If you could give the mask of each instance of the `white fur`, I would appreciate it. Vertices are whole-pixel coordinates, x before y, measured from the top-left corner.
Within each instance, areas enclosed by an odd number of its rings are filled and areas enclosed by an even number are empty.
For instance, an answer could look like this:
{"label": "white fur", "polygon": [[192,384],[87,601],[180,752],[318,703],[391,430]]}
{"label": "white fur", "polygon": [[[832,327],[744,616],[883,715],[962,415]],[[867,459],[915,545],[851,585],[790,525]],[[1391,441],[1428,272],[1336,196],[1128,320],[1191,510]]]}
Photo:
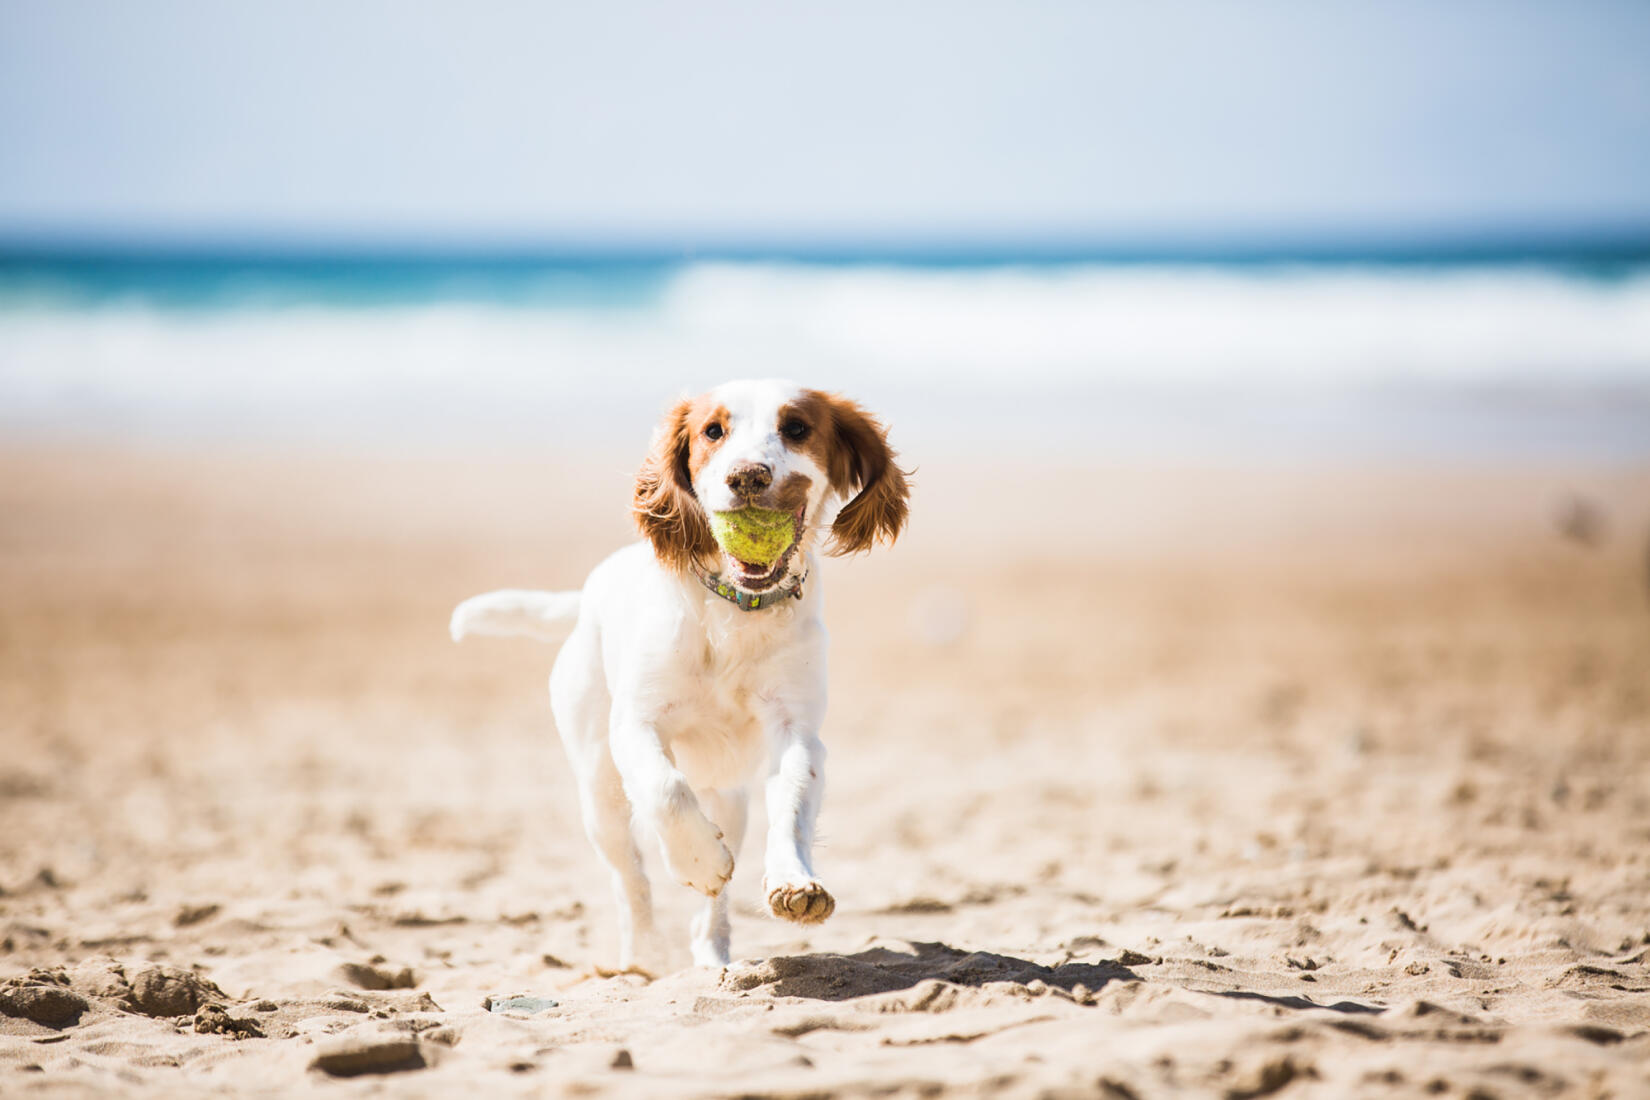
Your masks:
{"label": "white fur", "polygon": [[826,705],[826,632],[813,547],[840,507],[825,476],[805,454],[787,449],[776,428],[778,410],[798,393],[789,382],[730,382],[711,395],[730,412],[726,439],[695,479],[695,495],[711,510],[737,506],[725,483],[728,470],[738,461],[761,461],[773,467],[775,484],[797,471],[811,478],[804,539],[788,568],[789,577],[807,573],[802,596],[748,613],[708,591],[696,577],[665,568],[645,541],[619,550],[594,568],[580,593],[497,592],[467,600],[453,612],[452,634],[518,632],[553,638],[567,621],[574,622],[549,679],[553,713],[576,778],[586,832],[612,872],[619,913],[621,967],[654,964],[657,958],[650,890],[632,828],[633,819],[657,840],[670,875],[709,898],[691,929],[693,959],[698,964],[724,965],[730,960],[727,887],[744,834],[749,790],[760,782],[770,824],[763,857],[764,887],[772,913],[782,918],[810,924],[827,918],[835,904],[815,874],[810,851],[823,792],[825,750],[818,736]]}
{"label": "white fur", "polygon": [[[826,483],[826,472],[818,469],[805,453],[788,449],[775,427],[778,410],[799,395],[798,385],[782,380],[730,382],[711,391],[708,398],[728,410],[728,437],[695,478],[694,491],[702,505],[713,512],[735,508],[741,503],[728,486],[727,475],[740,462],[760,462],[772,468],[774,484],[782,483],[790,474],[801,473],[812,479],[817,493],[810,501],[810,514],[826,501],[819,491]],[[826,528],[834,518],[834,514],[818,518]]]}
{"label": "white fur", "polygon": [[565,641],[577,616],[581,600],[580,592],[549,593],[523,590],[501,590],[471,598],[455,608],[450,621],[450,632],[454,642],[472,634],[503,635],[526,635],[548,642]]}

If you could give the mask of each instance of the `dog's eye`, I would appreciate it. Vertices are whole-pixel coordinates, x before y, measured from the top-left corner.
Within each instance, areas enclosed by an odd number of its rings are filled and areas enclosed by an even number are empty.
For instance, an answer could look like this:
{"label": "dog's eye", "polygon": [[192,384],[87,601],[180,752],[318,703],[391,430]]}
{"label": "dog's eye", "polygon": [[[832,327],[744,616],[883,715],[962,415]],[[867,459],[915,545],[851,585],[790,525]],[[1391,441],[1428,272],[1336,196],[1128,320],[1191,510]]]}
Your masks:
{"label": "dog's eye", "polygon": [[785,437],[794,441],[805,438],[809,430],[808,426],[800,420],[793,419],[786,421],[781,428],[781,432]]}
{"label": "dog's eye", "polygon": [[722,438],[724,431],[720,424],[713,422],[704,428],[703,433],[706,438],[714,441]]}

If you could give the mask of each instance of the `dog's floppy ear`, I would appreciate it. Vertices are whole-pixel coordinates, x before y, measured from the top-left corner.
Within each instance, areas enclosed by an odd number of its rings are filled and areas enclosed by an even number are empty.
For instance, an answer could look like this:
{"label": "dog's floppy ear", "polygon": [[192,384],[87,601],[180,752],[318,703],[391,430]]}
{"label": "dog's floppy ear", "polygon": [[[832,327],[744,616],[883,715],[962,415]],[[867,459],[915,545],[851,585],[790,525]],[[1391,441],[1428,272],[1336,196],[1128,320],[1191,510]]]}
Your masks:
{"label": "dog's floppy ear", "polygon": [[855,402],[835,395],[820,394],[830,412],[832,434],[828,474],[832,489],[842,497],[858,489],[858,493],[838,512],[832,527],[830,553],[841,555],[869,550],[879,539],[892,545],[905,526],[908,513],[908,474],[897,466],[883,426]]}
{"label": "dog's floppy ear", "polygon": [[689,462],[690,433],[688,419],[693,402],[684,398],[666,415],[655,434],[652,447],[637,474],[633,499],[633,512],[641,532],[649,539],[659,559],[670,568],[685,569],[701,558],[715,553],[715,543],[705,516],[692,489]]}

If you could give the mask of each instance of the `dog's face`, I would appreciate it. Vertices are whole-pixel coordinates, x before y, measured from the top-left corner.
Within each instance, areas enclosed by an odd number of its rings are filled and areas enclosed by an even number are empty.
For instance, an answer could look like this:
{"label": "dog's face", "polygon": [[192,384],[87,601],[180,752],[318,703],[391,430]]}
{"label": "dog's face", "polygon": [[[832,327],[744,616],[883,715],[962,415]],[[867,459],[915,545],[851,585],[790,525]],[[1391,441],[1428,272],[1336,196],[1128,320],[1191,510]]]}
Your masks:
{"label": "dog's face", "polygon": [[[638,523],[662,561],[674,569],[698,565],[719,571],[724,578],[753,593],[770,589],[801,569],[801,559],[818,533],[829,528],[831,553],[853,553],[870,548],[879,538],[891,543],[905,526],[909,486],[887,442],[885,429],[853,401],[779,381],[730,382],[698,397],[679,402],[665,418],[637,478],[634,502]],[[793,514],[799,539],[779,560],[769,565],[741,562],[721,551],[713,538],[706,512],[728,512],[751,506]]]}

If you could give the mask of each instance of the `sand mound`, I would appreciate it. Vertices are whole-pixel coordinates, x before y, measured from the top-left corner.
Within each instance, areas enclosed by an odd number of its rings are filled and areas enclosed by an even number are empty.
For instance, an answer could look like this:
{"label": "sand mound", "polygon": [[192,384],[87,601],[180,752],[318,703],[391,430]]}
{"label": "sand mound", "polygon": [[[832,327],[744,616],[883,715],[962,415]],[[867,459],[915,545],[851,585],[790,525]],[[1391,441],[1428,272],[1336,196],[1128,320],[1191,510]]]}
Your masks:
{"label": "sand mound", "polygon": [[125,1002],[132,1011],[148,1016],[165,1017],[193,1015],[206,1004],[226,999],[224,992],[213,983],[191,972],[172,967],[156,966],[139,971],[130,981],[130,993]]}
{"label": "sand mound", "polygon": [[52,1028],[64,1028],[75,1024],[91,1005],[85,998],[68,987],[69,981],[60,969],[51,971],[36,969],[24,977],[9,979],[0,985],[0,1013]]}

